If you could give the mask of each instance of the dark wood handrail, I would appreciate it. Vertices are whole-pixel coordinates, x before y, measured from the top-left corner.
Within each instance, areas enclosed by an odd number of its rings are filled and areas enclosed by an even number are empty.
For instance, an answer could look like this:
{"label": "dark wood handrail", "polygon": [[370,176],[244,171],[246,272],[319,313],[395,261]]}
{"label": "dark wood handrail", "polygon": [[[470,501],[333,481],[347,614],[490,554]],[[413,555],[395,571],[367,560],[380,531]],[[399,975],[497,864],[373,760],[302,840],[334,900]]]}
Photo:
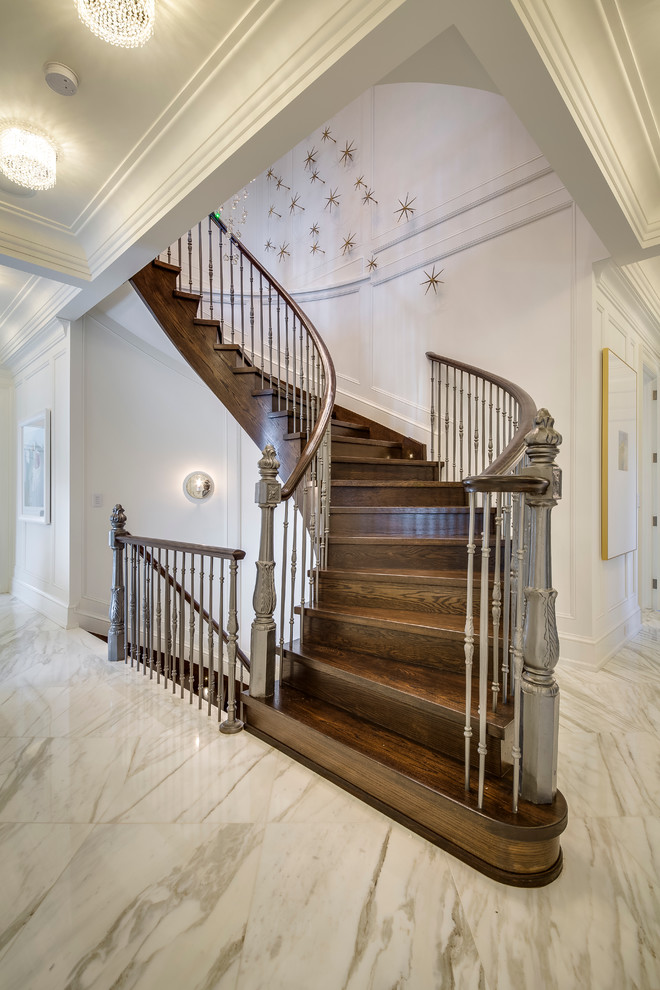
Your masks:
{"label": "dark wood handrail", "polygon": [[543,495],[549,486],[549,481],[543,478],[512,474],[498,475],[484,475],[466,478],[463,482],[463,486],[468,493],[481,493],[494,492],[533,495]]}
{"label": "dark wood handrail", "polygon": [[247,259],[285,301],[297,316],[316,346],[323,365],[325,385],[319,416],[294,468],[282,487],[281,496],[283,502],[292,496],[311,463],[313,458],[320,447],[331,417],[336,395],[336,377],[333,363],[325,343],[312,323],[288,292],[282,287],[247,248],[229,232],[226,226],[213,212],[209,218],[228,235],[233,244]]}
{"label": "dark wood handrail", "polygon": [[[187,544],[176,541],[154,540],[136,537],[126,533],[115,537],[116,542],[138,546],[138,552],[152,568],[158,572],[180,596],[183,591],[185,601],[205,621],[211,625],[215,633],[227,644],[229,637],[228,631],[221,629],[217,620],[210,617],[209,613],[200,604],[165,568],[154,559],[152,554],[146,549],[147,545],[163,549],[182,550],[186,552],[203,554],[214,558],[240,560],[245,558],[245,550],[231,550],[196,544]],[[250,658],[237,646],[237,655],[244,667],[250,671]]]}
{"label": "dark wood handrail", "polygon": [[171,540],[155,539],[127,534],[118,534],[115,538],[117,542],[129,545],[146,545],[162,549],[170,549],[178,551],[201,554],[215,558],[241,560],[245,558],[246,554],[245,550],[222,548],[208,545],[194,544]]}
{"label": "dark wood handrail", "polygon": [[519,412],[518,425],[514,435],[504,449],[478,477],[480,478],[508,474],[516,465],[525,451],[525,436],[533,429],[537,408],[530,395],[515,383],[492,373],[468,364],[427,351],[425,356],[430,360],[445,364],[478,377],[508,392],[518,404]]}

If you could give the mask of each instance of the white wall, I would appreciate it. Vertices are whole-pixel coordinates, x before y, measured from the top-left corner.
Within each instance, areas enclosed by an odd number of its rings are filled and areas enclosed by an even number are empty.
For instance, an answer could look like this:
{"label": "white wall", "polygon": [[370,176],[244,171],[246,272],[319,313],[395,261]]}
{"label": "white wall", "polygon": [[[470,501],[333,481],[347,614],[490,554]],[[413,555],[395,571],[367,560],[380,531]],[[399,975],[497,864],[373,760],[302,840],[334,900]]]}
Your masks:
{"label": "white wall", "polygon": [[[83,402],[84,450],[80,623],[93,631],[106,632],[111,575],[111,553],[108,547],[109,516],[115,503],[122,503],[127,515],[127,530],[136,535],[250,550],[252,556],[244,562],[239,621],[241,646],[248,647],[259,520],[253,496],[260,453],[216,398],[188,366],[137,338],[98,309],[84,318]],[[185,498],[181,485],[186,475],[196,469],[206,470],[215,480],[215,492],[208,502],[193,504]],[[94,495],[101,496],[102,506],[93,507]]]}
{"label": "white wall", "polygon": [[[322,140],[322,127],[272,167],[284,184],[279,191],[265,172],[249,185],[244,240],[284,284],[296,288],[296,297],[328,343],[336,365],[341,403],[429,442],[429,389],[427,349],[509,377],[550,410],[563,437],[559,458],[565,496],[553,515],[554,571],[562,655],[596,665],[611,645],[602,638],[601,617],[604,589],[593,531],[599,520],[599,381],[595,368],[597,343],[592,336],[593,268],[607,253],[559,180],[506,103],[496,94],[447,86],[409,84],[375,87],[327,123],[337,144]],[[629,582],[630,595],[615,617],[619,640],[630,632],[636,588]],[[398,222],[395,211],[408,194],[416,211],[410,222]],[[304,157],[314,148],[323,184],[311,181]],[[444,281],[436,295],[423,284],[433,265]],[[355,144],[355,160],[345,168],[338,159],[347,142]],[[354,189],[361,175],[379,204],[363,204],[364,188]],[[341,206],[330,215],[324,199],[336,188]],[[290,252],[282,258],[263,247],[268,240]],[[343,255],[340,244],[351,233],[356,247]],[[305,211],[291,210],[291,198],[298,194]],[[309,251],[314,238],[326,254]],[[309,234],[314,223],[320,228],[318,236]],[[224,209],[225,218],[232,215],[230,202]]]}
{"label": "white wall", "polygon": [[13,378],[7,370],[0,368],[0,593],[8,592],[10,587],[14,553],[14,531],[13,522],[14,500],[13,480],[14,474],[13,465],[14,451]]}
{"label": "white wall", "polygon": [[[72,564],[71,551],[71,521],[76,515],[75,464],[71,456],[71,368],[77,366],[80,345],[79,326],[56,320],[44,328],[20,357],[14,369],[15,408],[14,417],[16,425],[45,409],[50,409],[51,437],[51,523],[47,525],[19,519],[16,511],[15,566],[11,590],[20,598],[66,627],[77,624],[75,609],[77,602],[76,588],[71,583]],[[17,469],[18,447],[16,443],[13,467],[13,478],[15,482],[15,507],[20,506],[19,473]]]}

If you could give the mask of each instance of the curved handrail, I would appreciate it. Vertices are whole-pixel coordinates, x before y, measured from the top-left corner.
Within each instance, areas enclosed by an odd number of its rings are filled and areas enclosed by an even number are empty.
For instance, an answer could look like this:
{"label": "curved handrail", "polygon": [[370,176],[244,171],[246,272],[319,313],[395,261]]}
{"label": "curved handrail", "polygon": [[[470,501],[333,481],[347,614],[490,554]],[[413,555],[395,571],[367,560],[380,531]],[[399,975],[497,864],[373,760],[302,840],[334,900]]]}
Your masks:
{"label": "curved handrail", "polygon": [[254,267],[260,273],[292,310],[314,343],[321,358],[324,375],[324,388],[319,415],[295,467],[282,487],[281,498],[284,502],[291,497],[310,466],[315,455],[319,449],[330,422],[336,394],[336,373],[327,346],[312,323],[292,297],[273,277],[247,248],[229,232],[227,227],[213,212],[208,218],[227,234],[235,247]]}
{"label": "curved handrail", "polygon": [[438,362],[479,377],[510,394],[518,405],[519,413],[516,431],[507,445],[478,477],[488,477],[494,475],[505,475],[513,469],[525,452],[525,436],[533,429],[537,408],[531,396],[522,388],[509,380],[471,365],[431,352],[426,352],[427,359]]}

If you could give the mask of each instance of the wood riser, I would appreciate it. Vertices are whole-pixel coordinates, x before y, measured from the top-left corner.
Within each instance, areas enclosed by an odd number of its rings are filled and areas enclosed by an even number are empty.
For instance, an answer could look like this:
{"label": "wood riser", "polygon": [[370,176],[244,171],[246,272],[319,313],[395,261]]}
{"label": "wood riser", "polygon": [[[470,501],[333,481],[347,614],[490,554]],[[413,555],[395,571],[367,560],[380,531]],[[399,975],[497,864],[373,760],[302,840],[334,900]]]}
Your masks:
{"label": "wood riser", "polygon": [[[467,573],[467,553],[466,544],[452,545],[440,543],[416,544],[411,541],[394,542],[390,544],[375,537],[372,542],[349,542],[349,538],[330,536],[328,552],[328,566],[332,568],[361,570],[380,569],[402,572],[408,570],[427,570],[441,573],[452,572],[458,575]],[[475,574],[479,573],[478,549],[475,561]],[[491,554],[490,562],[491,572],[493,567],[493,555]]]}
{"label": "wood riser", "polygon": [[559,837],[565,826],[564,799],[558,794],[556,801],[559,824],[552,828],[529,830],[502,823],[410,779],[356,750],[275,710],[267,704],[245,696],[246,729],[265,741],[326,776],[337,784],[493,879],[510,885],[532,887],[543,886],[553,881],[561,873],[562,859]]}
{"label": "wood riser", "polygon": [[[376,512],[374,507],[331,507],[331,531],[334,536],[348,535],[353,536],[372,535],[426,537],[436,538],[445,537],[460,537],[465,539],[466,545],[469,531],[469,509],[462,507],[452,507],[448,510],[444,507],[418,507],[380,507]],[[476,520],[476,532],[480,532],[482,524],[482,513],[478,512]]]}
{"label": "wood riser", "polygon": [[435,482],[419,481],[415,484],[393,482],[380,484],[365,481],[358,485],[356,478],[351,485],[333,478],[331,501],[332,507],[369,506],[376,508],[398,506],[414,506],[431,507],[455,505],[461,507],[465,506],[465,497],[463,488],[458,489]]}
{"label": "wood riser", "polygon": [[436,464],[417,464],[405,459],[391,459],[379,458],[380,464],[366,464],[359,461],[341,461],[338,454],[333,445],[332,476],[334,480],[415,480],[436,481],[438,471]]}
{"label": "wood riser", "polygon": [[[363,624],[357,616],[354,620],[338,614],[326,617],[314,614],[306,609],[304,620],[304,643],[312,649],[314,643],[331,643],[335,648],[358,652],[402,662],[442,670],[465,671],[464,637],[462,633],[436,631],[426,632],[420,627],[409,625],[405,628],[395,628],[381,624]],[[478,655],[478,636],[475,636],[475,655]],[[396,612],[391,618],[396,619]]]}
{"label": "wood riser", "polygon": [[[352,605],[357,608],[362,607],[370,609],[377,608],[396,610],[417,611],[421,613],[465,616],[467,599],[466,580],[458,581],[452,586],[439,586],[428,579],[408,578],[394,574],[382,580],[366,571],[356,572],[346,570],[338,573],[319,572],[319,604],[325,607]],[[479,586],[475,583],[473,594],[474,613],[478,615],[479,601]]]}
{"label": "wood riser", "polygon": [[[465,747],[463,723],[449,717],[436,705],[421,706],[419,701],[394,691],[374,690],[374,685],[367,682],[361,683],[358,677],[348,677],[328,666],[312,665],[288,650],[282,663],[282,682],[290,685],[303,693],[327,702],[384,728],[394,728],[400,735],[460,761],[464,760]],[[486,772],[495,776],[501,776],[510,770],[510,765],[502,762],[502,740],[489,736],[486,760]],[[479,759],[475,745],[471,751],[471,766],[478,768]],[[478,719],[472,719],[473,738],[478,738]]]}

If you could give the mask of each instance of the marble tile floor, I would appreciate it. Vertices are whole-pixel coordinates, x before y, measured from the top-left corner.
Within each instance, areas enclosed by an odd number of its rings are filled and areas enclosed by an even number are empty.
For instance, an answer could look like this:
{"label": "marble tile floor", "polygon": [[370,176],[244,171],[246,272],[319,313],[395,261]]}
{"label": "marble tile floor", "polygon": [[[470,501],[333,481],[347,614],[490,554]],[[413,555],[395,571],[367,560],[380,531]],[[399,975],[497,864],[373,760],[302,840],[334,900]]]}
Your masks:
{"label": "marble tile floor", "polygon": [[565,664],[557,671],[561,689],[560,786],[569,802],[570,822],[563,839],[565,871],[551,887],[529,891],[505,887],[489,880],[247,734],[220,736],[216,723],[122,665],[104,660],[104,644],[82,630],[63,630],[9,596],[0,596],[0,977],[1,990],[367,990],[573,990],[659,990],[660,975],[660,620],[651,613],[640,635],[595,674]]}

